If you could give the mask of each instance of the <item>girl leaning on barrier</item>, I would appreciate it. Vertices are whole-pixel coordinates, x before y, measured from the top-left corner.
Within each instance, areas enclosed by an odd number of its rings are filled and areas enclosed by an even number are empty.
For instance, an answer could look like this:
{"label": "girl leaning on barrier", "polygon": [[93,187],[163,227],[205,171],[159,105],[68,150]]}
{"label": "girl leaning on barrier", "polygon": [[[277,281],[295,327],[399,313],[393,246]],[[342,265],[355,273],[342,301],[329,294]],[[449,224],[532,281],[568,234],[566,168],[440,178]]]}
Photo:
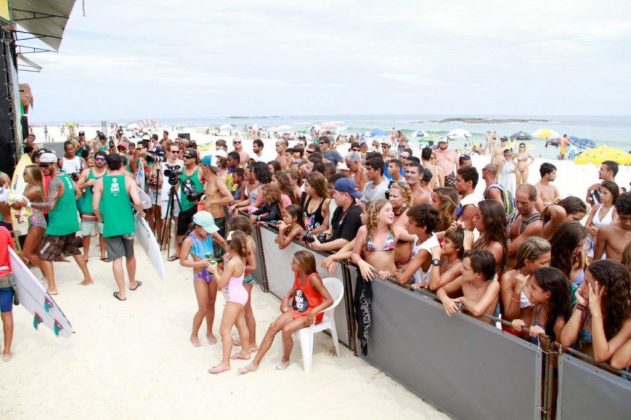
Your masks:
{"label": "girl leaning on barrier", "polygon": [[631,281],[629,271],[619,262],[612,260],[599,260],[590,264],[585,273],[585,281],[576,292],[576,302],[569,320],[563,329],[560,338],[561,344],[565,346],[575,345],[580,350],[593,356],[596,362],[608,361],[631,337]]}
{"label": "girl leaning on barrier", "polygon": [[464,254],[464,248],[463,244],[464,238],[464,228],[461,226],[453,226],[444,232],[442,245],[431,249],[432,261],[438,260],[440,263],[432,268],[430,278],[429,289],[435,291],[459,277],[462,273],[462,261]]}

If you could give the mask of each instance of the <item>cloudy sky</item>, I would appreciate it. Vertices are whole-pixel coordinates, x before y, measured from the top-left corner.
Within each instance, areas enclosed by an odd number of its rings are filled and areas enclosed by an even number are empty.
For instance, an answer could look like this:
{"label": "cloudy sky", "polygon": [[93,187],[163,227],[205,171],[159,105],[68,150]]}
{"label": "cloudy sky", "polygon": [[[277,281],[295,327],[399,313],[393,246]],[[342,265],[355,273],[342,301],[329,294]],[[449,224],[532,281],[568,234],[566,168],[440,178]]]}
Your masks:
{"label": "cloudy sky", "polygon": [[631,2],[568,0],[516,2],[489,0],[480,3],[467,0],[442,1],[300,0],[114,0],[102,1],[86,0],[86,17],[82,16],[81,1],[77,2],[58,53],[37,54],[30,57],[44,67],[40,74],[22,73],[19,81],[31,83],[36,105],[29,115],[32,122],[79,120],[204,117],[238,115],[385,114],[551,115],[566,114],[630,115],[631,109]]}

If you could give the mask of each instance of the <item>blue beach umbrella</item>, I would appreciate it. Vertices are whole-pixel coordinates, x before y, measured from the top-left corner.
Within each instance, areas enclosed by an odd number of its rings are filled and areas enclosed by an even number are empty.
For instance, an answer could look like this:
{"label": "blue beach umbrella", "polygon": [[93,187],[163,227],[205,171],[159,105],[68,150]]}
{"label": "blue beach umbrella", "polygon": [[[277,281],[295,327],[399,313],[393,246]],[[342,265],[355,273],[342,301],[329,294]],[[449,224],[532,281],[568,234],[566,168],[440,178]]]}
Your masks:
{"label": "blue beach umbrella", "polygon": [[371,137],[386,136],[388,133],[384,130],[379,128],[375,128],[375,129],[370,130],[370,135]]}

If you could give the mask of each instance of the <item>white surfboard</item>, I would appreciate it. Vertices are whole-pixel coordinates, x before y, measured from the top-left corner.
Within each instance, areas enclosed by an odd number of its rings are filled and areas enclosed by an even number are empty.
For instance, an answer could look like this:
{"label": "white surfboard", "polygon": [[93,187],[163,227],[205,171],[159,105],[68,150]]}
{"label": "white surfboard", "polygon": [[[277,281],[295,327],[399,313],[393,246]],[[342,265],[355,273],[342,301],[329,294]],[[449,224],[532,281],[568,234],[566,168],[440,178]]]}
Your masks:
{"label": "white surfboard", "polygon": [[136,224],[135,237],[147,256],[151,264],[162,281],[165,281],[165,272],[163,260],[160,250],[160,247],[155,237],[148,224],[144,218],[138,218]]}
{"label": "white surfboard", "polygon": [[73,329],[69,321],[52,297],[47,293],[45,289],[39,281],[11,248],[9,249],[11,269],[16,281],[16,289],[18,300],[20,305],[34,316],[33,323],[34,328],[38,329],[39,324],[43,324],[50,328],[57,335],[68,337],[73,334]]}
{"label": "white surfboard", "polygon": [[152,208],[152,204],[151,197],[143,190],[139,187],[137,187],[137,190],[144,209],[148,209]]}
{"label": "white surfboard", "polygon": [[[32,164],[31,160],[28,154],[23,154],[15,168],[11,183],[11,189],[18,194],[23,194],[26,186],[26,183],[23,176],[24,169],[28,166]],[[18,218],[19,211],[11,209],[11,222],[13,226],[13,230],[16,236],[21,236],[26,235],[28,228],[28,219],[20,220]]]}

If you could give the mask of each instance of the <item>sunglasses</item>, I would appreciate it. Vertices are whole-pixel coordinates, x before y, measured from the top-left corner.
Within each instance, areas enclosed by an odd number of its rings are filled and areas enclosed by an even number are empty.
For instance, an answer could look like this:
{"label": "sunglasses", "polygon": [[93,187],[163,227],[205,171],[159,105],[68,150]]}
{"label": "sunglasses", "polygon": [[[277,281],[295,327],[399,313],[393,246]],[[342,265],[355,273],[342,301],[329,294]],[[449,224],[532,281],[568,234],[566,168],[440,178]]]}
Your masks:
{"label": "sunglasses", "polygon": [[241,141],[233,141],[233,144],[241,144]]}
{"label": "sunglasses", "polygon": [[41,168],[47,168],[51,165],[47,163],[41,163],[37,165]]}
{"label": "sunglasses", "polygon": [[186,155],[182,156],[186,159],[190,159],[195,157],[194,156],[188,155]]}

